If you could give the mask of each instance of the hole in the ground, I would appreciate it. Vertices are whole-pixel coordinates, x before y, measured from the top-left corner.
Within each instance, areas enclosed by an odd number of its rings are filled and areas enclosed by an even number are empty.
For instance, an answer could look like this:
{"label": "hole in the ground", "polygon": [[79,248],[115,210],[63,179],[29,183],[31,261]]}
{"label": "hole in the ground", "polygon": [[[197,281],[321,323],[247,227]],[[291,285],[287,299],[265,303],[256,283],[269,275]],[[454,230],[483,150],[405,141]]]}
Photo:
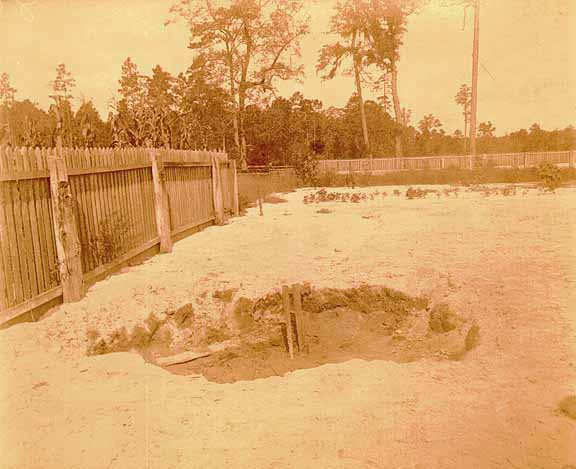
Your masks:
{"label": "hole in the ground", "polygon": [[[305,286],[302,296],[302,309],[309,315],[310,354],[296,353],[293,359],[288,356],[286,333],[281,293],[272,293],[256,300],[241,298],[232,303],[228,297],[222,300],[233,305],[233,326],[222,330],[208,325],[200,332],[190,307],[167,315],[163,324],[156,319],[149,320],[146,328],[136,328],[131,336],[123,331],[113,340],[93,342],[91,353],[103,353],[132,349],[138,350],[147,360],[160,365],[172,373],[182,375],[201,374],[211,381],[225,383],[284,375],[293,370],[311,368],[330,363],[338,363],[353,359],[386,360],[404,363],[422,359],[460,359],[469,350],[477,345],[479,338],[478,326],[472,324],[445,304],[429,305],[427,299],[415,297],[384,287],[372,286],[344,289],[315,289]],[[167,324],[180,330],[193,329],[200,338],[194,341],[194,347],[171,347]]]}

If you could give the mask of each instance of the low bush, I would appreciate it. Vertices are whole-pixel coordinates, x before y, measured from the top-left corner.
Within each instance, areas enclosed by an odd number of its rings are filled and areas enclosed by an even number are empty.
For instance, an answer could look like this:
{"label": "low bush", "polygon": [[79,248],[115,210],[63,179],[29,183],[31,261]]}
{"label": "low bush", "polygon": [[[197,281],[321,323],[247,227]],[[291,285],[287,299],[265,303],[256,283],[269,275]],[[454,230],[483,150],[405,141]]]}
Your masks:
{"label": "low bush", "polygon": [[547,163],[539,166],[536,170],[539,179],[543,190],[550,192],[554,192],[562,183],[562,173],[561,169],[554,165]]}

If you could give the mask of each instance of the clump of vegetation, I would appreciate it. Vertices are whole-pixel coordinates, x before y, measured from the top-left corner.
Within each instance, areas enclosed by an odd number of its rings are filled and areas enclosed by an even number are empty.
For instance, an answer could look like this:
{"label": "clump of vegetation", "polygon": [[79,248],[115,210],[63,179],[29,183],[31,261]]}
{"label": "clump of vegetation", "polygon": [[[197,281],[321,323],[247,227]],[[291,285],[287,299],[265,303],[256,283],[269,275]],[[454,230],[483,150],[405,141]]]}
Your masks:
{"label": "clump of vegetation", "polygon": [[431,193],[437,193],[437,191],[435,190],[424,189],[418,188],[415,189],[411,187],[409,187],[406,193],[406,197],[410,200],[424,198],[426,198],[427,195]]}
{"label": "clump of vegetation", "polygon": [[96,355],[124,351],[136,350],[140,352],[145,352],[151,349],[168,347],[172,341],[172,334],[169,327],[164,327],[167,321],[161,321],[152,314],[145,320],[145,325],[139,325],[134,328],[130,334],[125,327],[120,328],[104,338],[99,331],[90,328],[87,332],[87,337],[89,342],[87,350],[87,355]]}
{"label": "clump of vegetation", "polygon": [[504,196],[511,196],[516,195],[517,191],[517,187],[514,185],[510,185],[503,188],[502,187],[501,194]]}
{"label": "clump of vegetation", "polygon": [[218,290],[213,293],[213,298],[217,299],[223,302],[228,303],[232,302],[232,300],[234,296],[237,291],[237,289],[229,288],[230,289],[222,290]]}
{"label": "clump of vegetation", "polygon": [[370,193],[354,192],[329,192],[323,188],[314,193],[303,196],[303,203],[306,204],[328,202],[344,202],[358,203],[362,201],[374,200],[381,195],[384,197],[388,195],[377,190]]}
{"label": "clump of vegetation", "polygon": [[240,297],[237,301],[235,305],[234,314],[240,317],[243,317],[251,314],[253,306],[254,306],[254,302],[248,298],[244,297]]}
{"label": "clump of vegetation", "polygon": [[430,312],[430,316],[429,327],[431,331],[438,333],[443,333],[452,331],[458,326],[459,318],[457,314],[451,310],[448,304],[442,302],[441,304],[435,305]]}
{"label": "clump of vegetation", "polygon": [[127,251],[131,243],[130,234],[131,226],[125,215],[119,212],[113,212],[110,216],[99,223],[95,235],[90,238],[90,247],[95,259],[98,264],[106,264],[111,262],[122,254]]}
{"label": "clump of vegetation", "polygon": [[317,186],[319,176],[318,161],[316,155],[310,151],[302,151],[298,157],[294,158],[293,163],[294,170],[299,181],[305,186],[313,187]]}
{"label": "clump of vegetation", "polygon": [[194,310],[192,304],[188,303],[173,311],[166,312],[169,315],[179,328],[186,328],[191,326],[194,320]]}
{"label": "clump of vegetation", "polygon": [[541,184],[544,191],[549,192],[554,192],[561,185],[562,179],[561,169],[554,165],[547,163],[540,165],[537,169],[537,174]]}
{"label": "clump of vegetation", "polygon": [[576,420],[576,395],[571,395],[566,397],[559,403],[559,407],[560,411],[569,417]]}
{"label": "clump of vegetation", "polygon": [[470,351],[478,345],[480,341],[480,329],[477,324],[473,324],[470,328],[466,336],[465,341],[465,350]]}

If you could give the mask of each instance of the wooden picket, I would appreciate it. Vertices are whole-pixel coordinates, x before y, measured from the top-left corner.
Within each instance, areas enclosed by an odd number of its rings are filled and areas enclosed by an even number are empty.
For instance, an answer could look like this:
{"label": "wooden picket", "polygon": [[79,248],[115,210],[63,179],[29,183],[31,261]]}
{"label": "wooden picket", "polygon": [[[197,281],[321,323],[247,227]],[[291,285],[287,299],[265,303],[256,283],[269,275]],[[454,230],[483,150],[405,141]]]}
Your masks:
{"label": "wooden picket", "polygon": [[[0,147],[0,324],[59,298],[62,294],[62,253],[56,251],[55,217],[48,161],[62,157],[60,168],[65,174],[61,175],[67,182],[74,209],[73,216],[81,249],[80,256],[83,280],[89,283],[107,274],[132,258],[152,249],[160,244],[150,148],[101,148],[81,149],[63,148],[61,154],[54,149]],[[217,163],[221,173],[221,193],[227,213],[233,211],[232,201],[236,199],[234,181],[230,174],[232,166],[224,152],[217,152],[156,149],[156,153],[163,166],[163,181],[168,203],[166,208],[169,234],[183,236],[193,229],[199,229],[213,223],[215,218],[212,178],[212,159]]]}

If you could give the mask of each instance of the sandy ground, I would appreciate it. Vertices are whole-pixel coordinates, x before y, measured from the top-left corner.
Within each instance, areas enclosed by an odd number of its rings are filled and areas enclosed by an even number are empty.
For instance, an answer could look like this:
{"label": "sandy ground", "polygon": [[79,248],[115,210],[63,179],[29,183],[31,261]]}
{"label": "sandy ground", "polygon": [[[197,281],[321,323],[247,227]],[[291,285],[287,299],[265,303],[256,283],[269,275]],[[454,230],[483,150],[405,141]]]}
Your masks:
{"label": "sandy ground", "polygon": [[[223,227],[213,227],[177,243],[172,254],[159,256],[94,286],[82,302],[64,306],[39,323],[15,326],[0,333],[0,467],[5,468],[423,468],[559,468],[576,463],[576,422],[557,412],[558,401],[576,390],[576,190],[563,188],[554,195],[499,196],[484,198],[477,194],[419,200],[391,197],[355,204],[348,203],[302,204],[303,190],[288,195],[289,203],[264,206],[264,218],[253,211]],[[238,287],[238,296],[258,297],[288,283],[307,281],[319,287],[350,287],[365,282],[384,285],[446,302],[480,324],[481,344],[461,361],[420,361],[407,364],[357,360],[294,372],[289,375],[223,385],[208,382],[202,376],[176,376],[149,364],[134,352],[85,357],[88,329],[106,333],[124,325],[130,328],[149,315],[192,302],[196,311],[218,322],[227,311],[201,293]],[[322,206],[334,211],[328,214],[315,213]]]}

